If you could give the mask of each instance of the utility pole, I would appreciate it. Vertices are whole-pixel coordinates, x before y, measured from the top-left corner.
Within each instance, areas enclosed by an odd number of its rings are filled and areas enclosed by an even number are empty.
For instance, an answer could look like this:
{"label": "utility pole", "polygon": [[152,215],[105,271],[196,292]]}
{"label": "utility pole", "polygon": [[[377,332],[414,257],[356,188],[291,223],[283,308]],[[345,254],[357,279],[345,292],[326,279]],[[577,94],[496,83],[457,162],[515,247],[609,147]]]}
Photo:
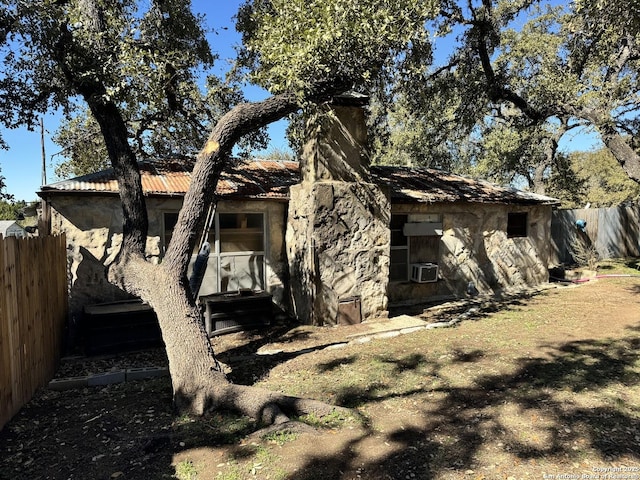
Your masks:
{"label": "utility pole", "polygon": [[[50,235],[50,210],[46,200],[43,195],[40,210],[38,217],[38,236]],[[42,166],[42,186],[47,185],[46,165],[45,142],[43,117],[40,118],[41,142]]]}
{"label": "utility pole", "polygon": [[41,142],[42,167],[42,181],[41,185],[46,185],[47,181],[46,176],[46,162],[45,145],[44,128],[44,124],[43,119],[44,118],[40,117]]}

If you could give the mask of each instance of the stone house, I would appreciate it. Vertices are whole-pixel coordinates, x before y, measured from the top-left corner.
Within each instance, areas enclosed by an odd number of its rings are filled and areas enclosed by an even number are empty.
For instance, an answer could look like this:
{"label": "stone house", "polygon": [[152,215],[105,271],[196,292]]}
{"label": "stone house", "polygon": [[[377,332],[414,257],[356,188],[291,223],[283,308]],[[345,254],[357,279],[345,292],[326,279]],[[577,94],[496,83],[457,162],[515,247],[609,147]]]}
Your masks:
{"label": "stone house", "polygon": [[[385,316],[390,303],[417,303],[467,295],[469,290],[486,294],[529,287],[547,282],[550,251],[550,222],[554,199],[434,170],[392,166],[369,166],[366,161],[364,111],[358,101],[342,98],[330,105],[335,114],[312,134],[299,163],[258,160],[238,160],[222,175],[217,190],[217,203],[212,208],[207,239],[212,247],[199,296],[243,289],[268,291],[276,304],[306,323],[320,325],[336,323],[356,306],[358,321]],[[50,233],[66,233],[70,263],[70,310],[79,315],[85,305],[122,299],[124,294],[105,280],[104,268],[119,250],[122,219],[116,181],[112,169],[44,186],[38,194],[44,200],[43,221]],[[140,163],[150,222],[147,255],[151,261],[160,262],[189,183],[191,164],[169,160]]]}

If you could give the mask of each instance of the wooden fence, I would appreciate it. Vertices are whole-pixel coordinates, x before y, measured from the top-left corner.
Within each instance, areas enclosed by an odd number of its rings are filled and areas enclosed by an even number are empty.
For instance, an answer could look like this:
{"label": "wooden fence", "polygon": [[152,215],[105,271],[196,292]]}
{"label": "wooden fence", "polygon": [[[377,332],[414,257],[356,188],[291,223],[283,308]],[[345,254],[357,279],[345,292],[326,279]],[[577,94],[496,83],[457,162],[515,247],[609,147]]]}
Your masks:
{"label": "wooden fence", "polygon": [[[595,246],[600,258],[612,258],[635,257],[640,256],[640,206],[617,207],[586,209],[560,210],[554,211],[551,225],[552,247],[552,259],[557,264],[563,263],[567,264],[572,262],[571,250],[579,235]],[[581,233],[575,224],[579,220],[586,220],[586,231]]]}
{"label": "wooden fence", "polygon": [[54,375],[61,353],[64,325],[67,317],[68,297],[66,248],[64,236],[48,236],[36,238],[0,238],[0,429],[32,396],[38,388],[46,384]]}

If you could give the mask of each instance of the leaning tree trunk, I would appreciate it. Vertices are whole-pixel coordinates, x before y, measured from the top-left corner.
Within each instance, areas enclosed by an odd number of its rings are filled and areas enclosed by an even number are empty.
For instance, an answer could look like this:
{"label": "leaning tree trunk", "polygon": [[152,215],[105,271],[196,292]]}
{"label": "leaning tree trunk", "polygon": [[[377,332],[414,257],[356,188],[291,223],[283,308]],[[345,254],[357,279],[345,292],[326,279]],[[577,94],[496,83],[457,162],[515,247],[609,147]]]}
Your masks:
{"label": "leaning tree trunk", "polygon": [[599,133],[603,142],[631,180],[640,183],[640,156],[630,143],[624,138],[616,128],[614,122],[609,113],[594,109],[585,108],[577,112],[594,125]]}
{"label": "leaning tree trunk", "polygon": [[[118,286],[148,302],[156,312],[166,348],[176,407],[183,412],[201,414],[209,407],[223,407],[233,409],[269,424],[282,423],[292,415],[314,411],[323,414],[336,409],[321,402],[287,396],[251,387],[235,385],[228,381],[217,362],[188,284],[186,273],[195,242],[204,227],[206,212],[214,194],[219,176],[226,164],[231,150],[241,136],[281,118],[299,108],[299,99],[294,95],[274,96],[261,102],[239,105],[225,115],[214,128],[196,161],[189,190],[186,194],[166,256],[160,265],[150,264],[145,257],[148,221],[137,160],[129,145],[127,128],[120,110],[107,94],[100,72],[93,71],[96,65],[91,54],[76,44],[68,26],[61,24],[59,37],[53,48],[53,53],[69,84],[87,103],[101,130],[111,162],[117,177],[123,210],[123,239],[121,249],[115,261],[109,268],[109,279]],[[346,89],[346,83],[336,80],[316,87],[307,97],[307,101],[321,101]],[[101,28],[100,8],[94,0],[84,0],[87,24],[95,31],[99,46]]]}
{"label": "leaning tree trunk", "polygon": [[567,120],[561,117],[561,123],[551,136],[541,139],[544,143],[543,150],[544,160],[538,163],[534,168],[532,191],[537,194],[546,195],[547,183],[548,183],[547,174],[548,170],[553,167],[558,167],[559,161],[557,153],[559,140],[569,129]]}
{"label": "leaning tree trunk", "polygon": [[202,323],[199,311],[194,304],[185,285],[166,264],[152,265],[139,255],[132,255],[113,266],[109,271],[112,281],[121,283],[124,279],[128,285],[135,286],[135,291],[152,305],[158,318],[166,348],[174,396],[174,404],[179,412],[200,415],[208,410],[221,408],[233,410],[256,419],[267,425],[278,424],[289,421],[291,417],[313,412],[321,416],[336,410],[346,410],[313,400],[288,396],[250,386],[235,385],[228,380],[220,368]]}
{"label": "leaning tree trunk", "polygon": [[637,152],[617,131],[609,129],[602,129],[601,134],[604,144],[616,159],[631,180],[640,183],[640,156]]}
{"label": "leaning tree trunk", "polygon": [[[84,95],[103,133],[110,157],[118,178],[124,218],[122,248],[115,262],[109,267],[109,280],[148,302],[157,314],[169,362],[175,405],[179,411],[200,415],[209,408],[228,408],[258,419],[267,424],[283,423],[292,416],[313,412],[321,415],[334,411],[335,407],[316,401],[291,397],[260,389],[231,384],[221,370],[201,320],[201,316],[187,282],[187,269],[196,240],[204,227],[207,208],[213,197],[219,177],[227,162],[232,147],[243,134],[261,127],[298,109],[298,101],[294,95],[275,96],[261,102],[240,105],[225,115],[212,131],[207,142],[197,158],[192,174],[191,185],[185,197],[166,255],[160,265],[152,265],[144,258],[144,246],[146,242],[147,220],[139,175],[134,156],[126,140],[126,129],[119,111],[101,95]],[[323,99],[330,88],[324,87],[313,99]]]}
{"label": "leaning tree trunk", "polygon": [[[327,413],[335,408],[319,402],[289,397],[254,388],[230,384],[220,369],[187,283],[187,269],[196,241],[204,227],[207,209],[213,197],[219,177],[227,162],[231,149],[242,135],[261,127],[298,109],[298,99],[293,95],[279,95],[257,103],[240,105],[225,115],[213,129],[204,147],[198,156],[192,173],[191,184],[185,198],[164,259],[159,266],[151,265],[138,255],[126,257],[110,272],[112,280],[126,279],[126,284],[135,286],[136,293],[152,305],[158,316],[167,352],[176,406],[180,411],[201,414],[208,408],[231,408],[268,423],[278,423],[287,419],[290,414],[301,414],[310,412]],[[321,87],[321,93],[312,97],[317,100],[325,97],[325,91],[333,88]]]}

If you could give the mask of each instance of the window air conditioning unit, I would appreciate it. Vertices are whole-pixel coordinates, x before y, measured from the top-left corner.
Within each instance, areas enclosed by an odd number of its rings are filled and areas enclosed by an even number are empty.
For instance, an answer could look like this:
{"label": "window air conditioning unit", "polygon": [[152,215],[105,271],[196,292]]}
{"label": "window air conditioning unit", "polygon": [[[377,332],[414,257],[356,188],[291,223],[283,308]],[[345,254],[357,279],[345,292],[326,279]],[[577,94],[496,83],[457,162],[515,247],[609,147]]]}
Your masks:
{"label": "window air conditioning unit", "polygon": [[423,283],[436,282],[438,278],[438,265],[431,263],[415,263],[411,265],[411,281],[418,283]]}

